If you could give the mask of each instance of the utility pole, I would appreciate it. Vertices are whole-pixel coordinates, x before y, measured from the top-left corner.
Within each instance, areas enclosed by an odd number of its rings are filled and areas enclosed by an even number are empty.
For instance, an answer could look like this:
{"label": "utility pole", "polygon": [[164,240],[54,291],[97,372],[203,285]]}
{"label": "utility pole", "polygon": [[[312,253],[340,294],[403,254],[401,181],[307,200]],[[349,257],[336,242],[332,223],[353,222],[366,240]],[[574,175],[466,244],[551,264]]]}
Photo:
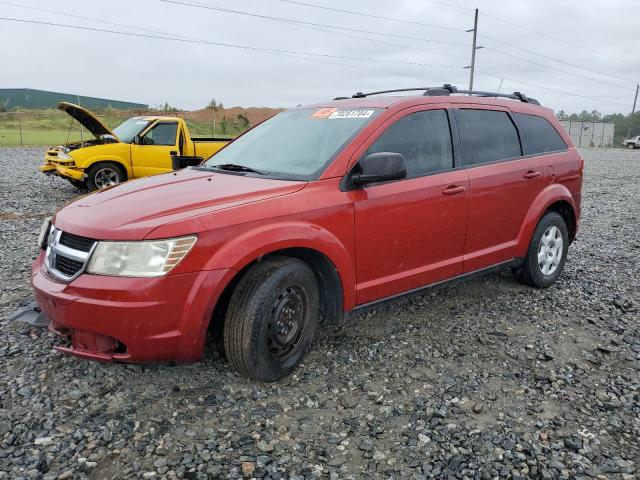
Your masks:
{"label": "utility pole", "polygon": [[638,95],[640,88],[640,84],[637,84],[636,89],[631,115],[629,120],[626,138],[629,138],[630,136],[631,127],[637,103]]}
{"label": "utility pole", "polygon": [[469,90],[473,90],[475,64],[476,50],[483,48],[483,47],[477,45],[477,39],[478,17],[479,11],[476,7],[475,11],[474,22],[474,28],[471,30],[467,30],[467,32],[473,32],[472,54],[471,57],[471,65],[467,68],[470,68]]}

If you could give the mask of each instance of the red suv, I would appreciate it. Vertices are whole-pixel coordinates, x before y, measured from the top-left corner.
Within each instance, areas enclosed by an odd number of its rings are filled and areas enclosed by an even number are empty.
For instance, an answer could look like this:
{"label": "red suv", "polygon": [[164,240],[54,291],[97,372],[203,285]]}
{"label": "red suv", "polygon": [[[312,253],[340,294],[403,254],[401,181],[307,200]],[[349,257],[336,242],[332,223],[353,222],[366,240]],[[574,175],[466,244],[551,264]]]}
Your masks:
{"label": "red suv", "polygon": [[349,311],[392,297],[497,268],[511,267],[520,281],[535,287],[547,287],[558,279],[578,228],[584,160],[550,110],[521,94],[506,95],[462,91],[448,85],[420,90],[420,96],[384,96],[395,91],[364,94],[286,111],[253,128],[199,166],[133,181],[81,198],[61,209],[42,229],[40,245],[42,250],[33,267],[32,283],[39,308],[50,319],[49,328],[70,341],[57,349],[87,359],[122,362],[195,361],[201,360],[208,332],[221,331],[227,359],[237,371],[253,379],[272,382],[290,373],[304,359],[319,326],[340,324]]}

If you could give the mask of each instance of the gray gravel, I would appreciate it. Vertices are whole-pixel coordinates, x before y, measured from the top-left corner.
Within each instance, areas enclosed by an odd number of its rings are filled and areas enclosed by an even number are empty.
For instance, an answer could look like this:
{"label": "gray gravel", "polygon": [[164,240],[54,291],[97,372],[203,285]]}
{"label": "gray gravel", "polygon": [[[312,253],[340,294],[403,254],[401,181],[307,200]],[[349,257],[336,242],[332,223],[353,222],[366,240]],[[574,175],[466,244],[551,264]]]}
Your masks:
{"label": "gray gravel", "polygon": [[251,477],[303,479],[326,478],[636,478],[640,464],[640,279],[640,151],[586,150],[587,168],[582,229],[558,285],[542,292],[515,284],[508,271],[358,313],[340,333],[323,331],[306,363],[291,378],[273,385],[254,384],[239,377],[212,351],[202,364],[175,367],[106,365],[80,360],[52,351],[53,336],[4,319],[31,295],[27,280],[41,219],[81,192],[60,179],[47,179],[35,171],[43,149],[0,149],[0,225],[2,234],[0,316],[0,479],[9,478],[186,478],[190,479]]}

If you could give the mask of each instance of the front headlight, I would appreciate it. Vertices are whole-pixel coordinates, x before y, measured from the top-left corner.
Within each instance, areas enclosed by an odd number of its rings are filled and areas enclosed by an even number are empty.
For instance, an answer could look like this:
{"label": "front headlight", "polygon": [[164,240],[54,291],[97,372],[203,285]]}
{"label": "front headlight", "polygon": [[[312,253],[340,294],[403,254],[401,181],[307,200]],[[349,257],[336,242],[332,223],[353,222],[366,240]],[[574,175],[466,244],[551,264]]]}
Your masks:
{"label": "front headlight", "polygon": [[39,233],[38,240],[38,245],[41,249],[45,249],[47,245],[46,244],[51,223],[51,217],[47,217],[43,222]]}
{"label": "front headlight", "polygon": [[184,237],[171,239],[133,242],[115,241],[102,241],[98,243],[92,255],[87,271],[89,273],[104,275],[136,277],[152,277],[164,275],[170,271],[186,256],[197,240],[195,236]]}
{"label": "front headlight", "polygon": [[70,156],[61,149],[59,151],[58,149],[57,158],[59,159],[66,160],[71,159],[71,156]]}

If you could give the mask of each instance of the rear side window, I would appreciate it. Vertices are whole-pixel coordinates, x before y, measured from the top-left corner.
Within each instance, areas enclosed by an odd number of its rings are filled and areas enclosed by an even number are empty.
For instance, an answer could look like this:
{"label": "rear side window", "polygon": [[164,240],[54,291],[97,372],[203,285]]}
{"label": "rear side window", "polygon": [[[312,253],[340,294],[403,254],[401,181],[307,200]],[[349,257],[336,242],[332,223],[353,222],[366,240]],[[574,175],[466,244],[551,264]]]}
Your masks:
{"label": "rear side window", "polygon": [[520,141],[517,130],[507,113],[501,111],[470,109],[460,109],[455,112],[460,132],[464,163],[469,166],[514,158],[522,156]]}
{"label": "rear side window", "polygon": [[408,176],[412,177],[434,172],[453,168],[453,159],[451,133],[447,114],[445,110],[429,110],[410,114],[400,119],[386,129],[376,141],[369,148],[365,154],[385,152],[401,153],[404,157]]}
{"label": "rear side window", "polygon": [[545,118],[533,115],[516,113],[515,117],[520,129],[522,139],[524,154],[529,155],[540,154],[550,152],[567,150],[568,147],[556,129]]}

